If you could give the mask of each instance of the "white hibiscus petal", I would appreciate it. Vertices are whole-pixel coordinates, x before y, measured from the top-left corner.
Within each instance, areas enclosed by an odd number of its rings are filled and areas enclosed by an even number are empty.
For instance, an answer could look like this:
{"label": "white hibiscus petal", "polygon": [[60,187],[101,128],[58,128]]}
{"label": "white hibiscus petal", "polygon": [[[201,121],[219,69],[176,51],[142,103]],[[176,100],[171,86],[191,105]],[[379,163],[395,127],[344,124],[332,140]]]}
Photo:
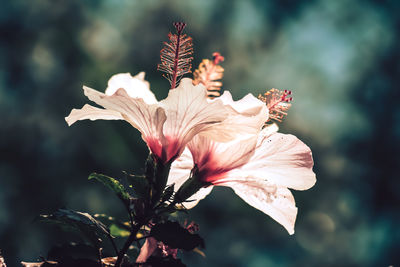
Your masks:
{"label": "white hibiscus petal", "polygon": [[288,231],[289,235],[294,233],[294,227],[297,214],[297,209],[293,195],[286,187],[277,187],[266,182],[260,181],[255,181],[251,183],[227,182],[229,183],[223,184],[232,188],[238,196],[239,196],[250,205],[268,215],[283,226]]}
{"label": "white hibiscus petal", "polygon": [[179,155],[182,151],[187,142],[188,142],[197,134],[226,119],[228,114],[224,106],[221,101],[215,101],[210,104],[207,100],[207,95],[205,87],[201,85],[194,86],[191,79],[185,78],[181,80],[180,84],[177,88],[170,90],[168,97],[159,103],[166,111],[167,119],[164,125],[163,133],[167,139],[174,140],[175,144],[171,148],[168,154],[175,154]]}
{"label": "white hibiscus petal", "polygon": [[189,150],[186,148],[178,159],[177,159],[172,163],[169,175],[167,184],[170,185],[175,184],[174,188],[176,192],[177,191],[189,177],[192,169],[194,165],[193,162],[192,156]]}
{"label": "white hibiscus petal", "polygon": [[108,82],[108,86],[105,92],[105,94],[109,95],[113,95],[117,90],[121,88],[125,90],[130,97],[135,98],[141,98],[148,104],[154,104],[158,102],[155,97],[155,95],[151,92],[149,82],[144,80],[145,72],[141,72],[135,76],[133,76],[129,73],[122,73],[114,75],[110,78]]}
{"label": "white hibiscus petal", "polygon": [[103,109],[99,108],[86,104],[80,109],[72,109],[70,113],[65,119],[69,126],[79,120],[86,120],[84,119],[97,120],[101,119],[104,120],[122,120],[124,119],[120,113],[116,111]]}
{"label": "white hibiscus petal", "polygon": [[237,139],[228,143],[216,143],[215,150],[215,156],[218,157],[218,161],[220,166],[224,166],[228,169],[233,169],[238,168],[242,166],[247,163],[255,151],[255,147],[257,140],[257,136],[253,135],[247,135],[241,139]]}
{"label": "white hibiscus petal", "polygon": [[[230,92],[228,91],[224,91],[224,93],[219,97],[215,99],[219,99],[225,104],[223,105],[228,105],[234,109],[237,112],[243,115],[252,116],[257,115],[263,107],[267,108],[266,107],[265,103],[261,101],[252,95],[253,94],[248,94],[240,100],[234,101]],[[266,109],[266,111],[265,115],[267,116],[266,121],[268,118],[268,109]]]}
{"label": "white hibiscus petal", "polygon": [[243,98],[237,101],[234,101],[229,91],[225,91],[223,95],[211,101],[221,100],[228,109],[229,115],[222,123],[215,125],[201,135],[212,136],[215,141],[222,142],[229,141],[243,134],[257,134],[268,119],[268,109],[264,103],[250,94],[247,95]]}
{"label": "white hibiscus petal", "polygon": [[224,143],[215,142],[203,136],[197,135],[188,143],[188,147],[192,154],[193,160],[199,169],[200,173],[202,173],[204,181],[214,183],[216,179],[221,179],[220,175],[224,176],[224,173],[236,168],[240,167],[247,163],[253,154],[257,140],[257,135],[248,135],[241,139],[237,139],[230,142]]}
{"label": "white hibiscus petal", "polygon": [[166,119],[165,111],[156,104],[150,105],[144,102],[144,100],[140,98],[132,98],[128,96],[125,90],[121,89],[117,90],[113,95],[109,96],[87,87],[84,87],[84,93],[90,100],[102,106],[106,109],[120,113],[122,117],[141,132],[144,140],[146,141],[152,152],[157,154],[161,153],[161,145],[160,141],[163,137],[162,132],[163,125]]}
{"label": "white hibiscus petal", "polygon": [[273,134],[277,132],[278,132],[279,128],[277,124],[275,123],[268,125],[264,127],[262,131],[259,133],[264,137],[268,137]]}
{"label": "white hibiscus petal", "polygon": [[254,154],[249,161],[238,170],[234,170],[229,174],[236,179],[251,180],[257,180],[262,179],[278,185],[298,190],[304,190],[308,189],[314,185],[316,181],[316,176],[312,169],[313,165],[312,153],[308,146],[295,137],[296,136],[277,133],[271,135],[267,135],[262,133],[259,137],[257,146]]}
{"label": "white hibiscus petal", "polygon": [[184,202],[183,205],[186,209],[191,209],[194,207],[203,199],[208,195],[210,194],[213,188],[213,187],[211,184],[210,186],[201,188],[199,191],[198,191]]}

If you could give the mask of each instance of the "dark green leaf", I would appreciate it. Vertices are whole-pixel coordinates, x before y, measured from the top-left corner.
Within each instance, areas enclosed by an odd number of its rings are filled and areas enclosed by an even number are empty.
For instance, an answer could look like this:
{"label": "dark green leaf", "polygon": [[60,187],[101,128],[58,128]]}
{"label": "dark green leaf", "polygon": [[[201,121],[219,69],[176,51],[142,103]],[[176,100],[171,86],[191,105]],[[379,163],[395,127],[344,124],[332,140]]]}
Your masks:
{"label": "dark green leaf", "polygon": [[152,154],[149,154],[145,164],[145,176],[150,182],[150,184],[154,184],[155,180],[155,168],[156,162],[155,164],[154,158]]}
{"label": "dark green leaf", "polygon": [[207,186],[210,184],[200,181],[202,180],[195,178],[197,177],[191,177],[185,181],[183,185],[179,188],[174,197],[174,201],[177,203],[181,203],[188,199],[189,198],[203,187]]}
{"label": "dark green leaf", "polygon": [[111,235],[115,236],[119,236],[113,234],[111,228],[114,227],[113,225],[124,231],[128,231],[129,232],[131,228],[130,225],[130,223],[128,221],[124,222],[119,221],[112,217],[105,214],[95,214],[94,217],[98,220],[102,222],[109,227]]}
{"label": "dark green leaf", "polygon": [[139,198],[146,198],[148,194],[149,187],[149,183],[145,176],[128,175],[126,178],[130,187],[133,191],[136,197]]}
{"label": "dark green leaf", "polygon": [[118,197],[126,203],[126,201],[129,201],[130,197],[130,196],[121,183],[117,180],[111,177],[102,174],[92,173],[88,178],[89,180],[94,179],[102,183],[107,187],[113,191]]}
{"label": "dark green leaf", "polygon": [[158,240],[169,246],[173,248],[177,248],[182,249],[189,251],[199,246],[204,248],[204,240],[197,234],[193,234],[176,222],[168,221],[164,223],[159,223],[152,227],[150,234],[152,236]]}
{"label": "dark green leaf", "polygon": [[66,209],[60,209],[52,214],[48,215],[40,215],[39,220],[47,222],[54,223],[60,226],[64,226],[68,230],[73,230],[77,231],[81,233],[91,242],[96,246],[101,242],[100,236],[104,235],[108,236],[109,232],[106,226],[102,223],[98,221],[89,214]]}

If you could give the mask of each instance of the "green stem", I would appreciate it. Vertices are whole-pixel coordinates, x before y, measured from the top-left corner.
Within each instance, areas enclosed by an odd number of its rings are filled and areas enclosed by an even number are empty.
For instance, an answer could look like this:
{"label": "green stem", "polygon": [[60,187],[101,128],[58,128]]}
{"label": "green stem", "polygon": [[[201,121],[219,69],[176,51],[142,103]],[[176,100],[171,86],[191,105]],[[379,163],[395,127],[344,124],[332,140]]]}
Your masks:
{"label": "green stem", "polygon": [[155,176],[154,193],[152,197],[152,206],[153,208],[157,206],[164,190],[167,184],[169,174],[171,166],[171,162],[170,164],[169,162],[164,164],[160,163],[156,163],[155,170]]}
{"label": "green stem", "polygon": [[115,242],[114,241],[112,236],[110,235],[112,234],[108,234],[108,237],[110,241],[112,244],[114,250],[116,254],[117,256],[118,254],[118,249]]}
{"label": "green stem", "polygon": [[129,236],[120,252],[118,254],[117,260],[115,264],[116,267],[120,267],[123,259],[128,250],[130,246],[135,240],[138,232],[143,225],[144,224],[137,224],[132,228],[130,236]]}

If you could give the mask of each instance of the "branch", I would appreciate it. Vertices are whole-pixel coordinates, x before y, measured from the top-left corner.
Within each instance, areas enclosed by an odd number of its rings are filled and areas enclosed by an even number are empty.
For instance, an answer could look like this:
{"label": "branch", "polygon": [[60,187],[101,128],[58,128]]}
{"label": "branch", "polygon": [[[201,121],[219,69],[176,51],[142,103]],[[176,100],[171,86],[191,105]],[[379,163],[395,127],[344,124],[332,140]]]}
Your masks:
{"label": "branch", "polygon": [[116,267],[120,267],[123,259],[128,250],[130,246],[135,240],[138,232],[142,226],[142,224],[138,224],[133,228],[132,228],[130,236],[129,236],[120,252],[118,254],[117,260],[115,264]]}

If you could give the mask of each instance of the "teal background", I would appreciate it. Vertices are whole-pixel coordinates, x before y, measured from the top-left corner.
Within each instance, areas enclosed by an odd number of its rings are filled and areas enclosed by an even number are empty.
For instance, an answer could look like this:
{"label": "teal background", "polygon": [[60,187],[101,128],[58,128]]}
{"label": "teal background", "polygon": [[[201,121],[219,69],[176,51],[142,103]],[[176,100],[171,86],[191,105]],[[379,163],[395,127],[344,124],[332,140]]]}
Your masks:
{"label": "teal background", "polygon": [[294,236],[290,236],[278,223],[246,204],[228,188],[216,188],[210,196],[191,211],[189,217],[200,224],[200,233],[206,240],[206,259],[195,253],[184,254],[183,261],[190,266],[397,266],[400,262],[400,211],[400,182],[398,173],[400,145],[399,65],[400,1],[326,1],[322,0],[306,1],[214,1],[208,0],[186,1],[144,1],[16,0],[1,2],[0,15],[0,247],[8,266],[19,266],[18,261],[32,261],[45,254],[54,245],[79,238],[31,221],[39,214],[48,213],[62,206],[86,212],[124,216],[124,211],[112,193],[86,178],[93,170],[120,178],[122,169],[135,174],[142,171],[147,149],[138,132],[126,123],[117,121],[82,121],[69,128],[63,119],[74,108],[78,108],[87,102],[81,89],[83,84],[102,91],[113,74],[124,72],[137,73],[144,70],[158,99],[163,99],[168,93],[169,83],[156,71],[160,50],[174,21],[184,20],[188,25],[186,31],[194,40],[194,67],[217,50],[225,57],[224,89],[230,90],[236,100],[250,92],[257,95],[271,88],[290,89],[294,94],[294,101],[288,117],[281,125],[281,132],[294,134],[312,148],[318,183],[308,191],[294,193],[299,210]]}

